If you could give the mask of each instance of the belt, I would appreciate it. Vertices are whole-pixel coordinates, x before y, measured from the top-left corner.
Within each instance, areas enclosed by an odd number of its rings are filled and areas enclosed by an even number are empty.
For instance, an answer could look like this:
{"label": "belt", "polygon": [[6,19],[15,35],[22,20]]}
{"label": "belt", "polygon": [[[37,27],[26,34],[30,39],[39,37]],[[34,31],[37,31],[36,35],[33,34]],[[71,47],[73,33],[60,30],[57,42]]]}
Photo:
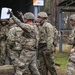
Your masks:
{"label": "belt", "polygon": [[35,51],[35,47],[24,46],[21,48],[26,49],[31,51]]}
{"label": "belt", "polygon": [[47,50],[47,43],[39,43],[38,48],[40,50]]}

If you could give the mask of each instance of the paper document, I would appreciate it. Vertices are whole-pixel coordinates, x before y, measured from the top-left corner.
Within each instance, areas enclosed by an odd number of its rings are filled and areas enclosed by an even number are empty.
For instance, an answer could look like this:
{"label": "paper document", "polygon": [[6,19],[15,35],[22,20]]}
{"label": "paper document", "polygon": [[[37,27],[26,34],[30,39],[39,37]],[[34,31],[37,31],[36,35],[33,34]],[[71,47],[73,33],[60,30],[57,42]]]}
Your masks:
{"label": "paper document", "polygon": [[1,14],[1,19],[9,19],[10,18],[10,14],[8,14],[8,10],[10,10],[11,12],[12,9],[4,7],[3,9],[2,7]]}

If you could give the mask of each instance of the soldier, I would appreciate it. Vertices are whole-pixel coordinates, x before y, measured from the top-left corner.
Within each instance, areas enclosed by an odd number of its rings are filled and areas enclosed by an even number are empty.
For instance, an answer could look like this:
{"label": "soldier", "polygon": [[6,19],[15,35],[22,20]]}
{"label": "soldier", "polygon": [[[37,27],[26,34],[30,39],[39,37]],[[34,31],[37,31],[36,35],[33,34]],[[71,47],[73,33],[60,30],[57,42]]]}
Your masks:
{"label": "soldier", "polygon": [[70,21],[72,29],[70,36],[69,34],[68,44],[72,45],[72,50],[71,48],[69,59],[67,67],[67,75],[74,75],[75,65],[75,14],[74,14],[70,16]]}
{"label": "soldier", "polygon": [[9,28],[8,20],[1,20],[0,31],[0,65],[5,65],[6,54],[7,48],[6,49],[7,39],[7,35]]}
{"label": "soldier", "polygon": [[[14,55],[15,59],[18,58],[19,55],[21,50],[20,48],[21,48],[20,44],[18,42],[14,42],[15,40],[21,37],[22,33],[23,32],[21,28],[16,25],[12,19],[11,17],[9,20],[10,27],[7,35],[7,50],[8,48],[7,55],[9,60],[9,64],[14,64],[15,66],[15,62],[13,57]],[[17,50],[19,51],[16,51]]]}
{"label": "soldier", "polygon": [[38,53],[40,62],[40,68],[39,68],[41,75],[48,75],[48,70],[51,74],[52,75],[57,75],[54,65],[54,55],[53,55],[55,51],[53,41],[54,43],[54,30],[55,30],[53,26],[49,23],[47,19],[48,17],[48,16],[45,12],[42,12],[38,13],[38,22],[40,22],[40,26],[38,26],[39,32],[39,37],[40,35],[39,42],[39,47],[38,45],[39,55]]}
{"label": "soldier", "polygon": [[[37,68],[36,63],[36,55],[35,57],[36,53],[36,48],[38,44],[37,45],[38,41],[38,37],[37,39],[38,36],[37,29],[36,25],[33,24],[34,18],[34,14],[30,13],[32,12],[28,12],[24,14],[24,23],[23,23],[17,18],[13,15],[12,16],[12,18],[17,25],[18,26],[23,30],[23,33],[20,38],[17,38],[14,42],[14,44],[16,40],[18,44],[19,42],[21,46],[22,51],[21,49],[20,55],[15,59],[15,58],[13,55],[12,59],[13,57],[15,60],[15,62],[16,70],[15,75],[23,75],[23,74],[27,75],[31,73],[31,75],[40,75],[40,74]],[[11,12],[9,13],[12,14]],[[16,38],[15,36],[14,38]],[[16,51],[17,53],[17,50]]]}

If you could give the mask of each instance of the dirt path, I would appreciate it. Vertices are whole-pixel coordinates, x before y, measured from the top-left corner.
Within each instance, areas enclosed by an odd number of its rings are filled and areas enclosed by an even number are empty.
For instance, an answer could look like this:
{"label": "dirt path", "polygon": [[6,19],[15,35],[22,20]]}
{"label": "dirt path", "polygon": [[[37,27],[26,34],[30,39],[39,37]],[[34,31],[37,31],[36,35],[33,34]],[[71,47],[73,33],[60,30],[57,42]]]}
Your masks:
{"label": "dirt path", "polygon": [[59,73],[61,74],[57,74],[60,75],[68,75],[65,73]]}

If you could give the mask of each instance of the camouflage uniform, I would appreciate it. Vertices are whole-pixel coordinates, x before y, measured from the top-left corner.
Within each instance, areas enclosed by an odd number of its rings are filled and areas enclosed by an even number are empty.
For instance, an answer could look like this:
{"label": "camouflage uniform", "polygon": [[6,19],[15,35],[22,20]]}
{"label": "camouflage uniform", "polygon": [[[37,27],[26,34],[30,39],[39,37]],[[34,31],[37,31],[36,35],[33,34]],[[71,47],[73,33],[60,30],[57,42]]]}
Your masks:
{"label": "camouflage uniform", "polygon": [[20,44],[19,41],[21,41],[22,37],[22,34],[23,32],[21,28],[16,26],[14,23],[13,25],[9,30],[7,36],[8,46],[7,44],[8,51],[8,55],[10,60],[10,64],[14,64],[15,65],[13,60],[19,57],[20,53],[22,49]]}
{"label": "camouflage uniform", "polygon": [[23,37],[22,36],[21,40],[19,40],[20,45],[21,43],[22,51],[21,50],[20,55],[18,59],[16,59],[17,67],[16,66],[16,71],[15,75],[23,75],[25,72],[25,75],[27,74],[27,75],[31,73],[31,75],[40,75],[40,74],[37,68],[36,63],[36,49],[37,43],[36,45],[37,41],[37,37],[36,39],[37,35],[36,28],[37,30],[36,25],[32,24],[27,24],[23,23],[14,16],[12,16],[12,18],[17,25],[24,31],[22,35]]}
{"label": "camouflage uniform", "polygon": [[7,50],[6,51],[7,47],[6,44],[7,46],[7,35],[9,28],[9,24],[3,25],[1,23],[0,28],[0,65],[4,65],[5,63],[6,56],[6,52]]}
{"label": "camouflage uniform", "polygon": [[[75,51],[71,53],[70,52],[69,60],[67,66],[67,75],[74,75],[75,65]],[[72,31],[70,35],[69,34],[68,44],[72,45],[72,46],[74,49],[75,50],[75,22],[73,22],[74,24],[73,28],[72,26]],[[74,14],[70,16],[70,20],[71,20],[75,21],[75,14]]]}
{"label": "camouflage uniform", "polygon": [[[52,75],[57,75],[54,65],[54,51],[55,51],[53,43],[54,39],[53,40],[54,36],[54,30],[53,32],[54,28],[48,21],[47,23],[47,19],[46,19],[44,20],[43,20],[38,28],[39,30],[39,35],[40,37],[38,49],[39,51],[39,55],[38,53],[40,62],[40,68],[39,68],[41,75],[48,75],[48,70],[51,74]],[[41,17],[46,18],[48,17],[46,13],[45,12],[41,12],[38,14],[38,18],[40,17],[43,18]]]}

